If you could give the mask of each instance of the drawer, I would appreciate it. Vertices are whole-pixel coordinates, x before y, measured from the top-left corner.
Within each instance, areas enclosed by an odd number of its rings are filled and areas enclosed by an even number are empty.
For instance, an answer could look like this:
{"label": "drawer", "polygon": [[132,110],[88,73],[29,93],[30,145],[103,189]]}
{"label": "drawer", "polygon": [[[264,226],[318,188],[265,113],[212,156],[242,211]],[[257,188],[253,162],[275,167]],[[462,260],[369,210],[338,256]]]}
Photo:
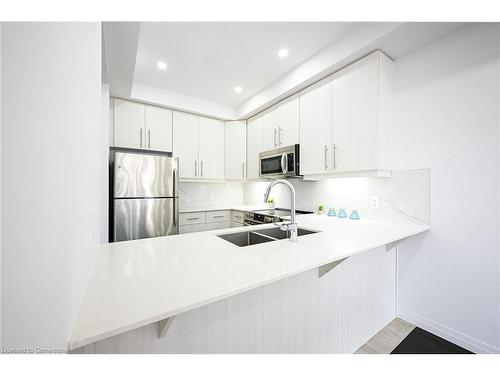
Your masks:
{"label": "drawer", "polygon": [[206,222],[205,213],[206,212],[190,212],[188,213],[180,213],[179,216],[179,224],[182,225],[202,224]]}
{"label": "drawer", "polygon": [[226,210],[222,210],[224,211],[212,211],[206,212],[206,221],[207,223],[220,222],[228,222],[231,220],[230,217],[230,212]]}
{"label": "drawer", "polygon": [[243,223],[244,221],[244,213],[243,211],[239,211],[233,210],[231,216],[231,221],[234,222]]}

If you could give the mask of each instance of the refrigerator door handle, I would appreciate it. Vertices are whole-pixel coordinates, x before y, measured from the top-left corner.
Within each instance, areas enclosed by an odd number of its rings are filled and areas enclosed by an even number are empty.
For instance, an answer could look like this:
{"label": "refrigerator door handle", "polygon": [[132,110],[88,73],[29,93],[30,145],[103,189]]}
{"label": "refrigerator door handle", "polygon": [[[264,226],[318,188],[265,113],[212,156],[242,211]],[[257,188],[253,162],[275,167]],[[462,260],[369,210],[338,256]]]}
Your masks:
{"label": "refrigerator door handle", "polygon": [[173,172],[173,223],[174,227],[177,227],[177,220],[176,199],[177,201],[176,194],[176,170],[174,167]]}

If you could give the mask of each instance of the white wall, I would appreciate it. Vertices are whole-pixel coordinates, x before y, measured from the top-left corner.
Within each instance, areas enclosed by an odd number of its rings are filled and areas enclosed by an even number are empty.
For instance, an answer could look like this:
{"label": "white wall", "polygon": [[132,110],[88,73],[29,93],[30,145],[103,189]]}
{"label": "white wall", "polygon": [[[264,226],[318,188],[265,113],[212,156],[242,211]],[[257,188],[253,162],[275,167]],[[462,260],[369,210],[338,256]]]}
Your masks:
{"label": "white wall", "polygon": [[1,59],[2,53],[2,22],[0,22],[0,349],[2,346],[2,292],[1,294],[2,286],[2,271],[1,273],[2,265],[2,242],[1,229],[2,225],[1,217],[2,207],[1,203],[2,199],[1,188],[1,165],[2,167],[1,158],[1,149],[2,139],[1,135],[2,131],[2,75],[2,57]]}
{"label": "white wall", "polygon": [[110,106],[110,89],[109,84],[102,84],[101,113],[101,119],[102,125],[101,129],[102,135],[101,140],[101,159],[100,163],[101,171],[101,175],[99,179],[100,183],[100,192],[101,196],[100,211],[100,234],[99,241],[102,243],[108,243],[109,233],[109,164],[110,130]]}
{"label": "white wall", "polygon": [[2,342],[3,348],[51,348],[66,349],[68,340],[95,253],[98,236],[100,204],[99,179],[101,175],[102,150],[101,91],[101,25],[97,23],[4,23],[2,33],[2,177]]}
{"label": "white wall", "polygon": [[[306,181],[298,179],[289,179],[296,191],[296,205],[297,209],[307,210],[316,212],[319,205],[323,205],[326,209],[333,207],[338,215],[340,208],[344,208],[348,215],[356,209],[361,218],[395,221],[412,221],[416,220],[427,223],[429,222],[429,194],[430,172],[427,168],[418,170],[403,170],[395,172],[391,178],[356,177],[346,178],[332,178],[316,181]],[[245,203],[252,204],[258,204],[262,203],[264,192],[270,182],[259,181],[245,183]],[[275,207],[290,208],[290,195],[288,189],[281,185],[274,187],[270,195],[274,199]],[[374,210],[371,206],[372,197],[380,197],[380,208]]]}
{"label": "white wall", "polygon": [[402,317],[472,350],[500,352],[500,289],[499,204],[499,91],[500,85],[499,36],[500,30],[498,24],[470,25],[430,45],[398,59],[395,64],[396,84],[395,120],[392,134],[390,162],[394,168],[431,167],[431,204],[430,211],[432,230],[429,234],[401,244],[399,258],[399,312]]}

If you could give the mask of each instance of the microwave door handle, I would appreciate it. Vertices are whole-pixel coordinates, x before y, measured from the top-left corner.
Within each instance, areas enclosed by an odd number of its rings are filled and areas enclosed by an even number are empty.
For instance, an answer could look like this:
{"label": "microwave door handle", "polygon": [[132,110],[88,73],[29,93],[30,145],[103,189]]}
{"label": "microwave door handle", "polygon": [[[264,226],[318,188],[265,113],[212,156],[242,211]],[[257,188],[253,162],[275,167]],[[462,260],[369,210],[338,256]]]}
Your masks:
{"label": "microwave door handle", "polygon": [[288,167],[287,154],[285,153],[283,153],[281,159],[281,165],[282,173],[285,174],[289,171],[287,169]]}

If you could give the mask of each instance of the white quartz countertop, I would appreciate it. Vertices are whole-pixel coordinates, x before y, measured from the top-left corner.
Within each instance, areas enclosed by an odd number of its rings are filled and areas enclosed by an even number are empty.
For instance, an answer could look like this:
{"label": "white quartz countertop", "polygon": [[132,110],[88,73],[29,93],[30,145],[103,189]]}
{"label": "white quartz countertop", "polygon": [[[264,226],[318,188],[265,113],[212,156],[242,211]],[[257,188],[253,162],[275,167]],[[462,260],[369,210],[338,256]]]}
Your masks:
{"label": "white quartz countertop", "polygon": [[427,225],[422,224],[386,222],[362,219],[358,221],[309,214],[297,216],[299,227],[321,232],[299,237],[298,242],[293,243],[288,240],[275,241],[244,247],[239,247],[216,236],[219,234],[261,229],[274,226],[272,224],[246,227],[242,227],[115,243],[103,245],[98,250],[93,271],[83,298],[68,349],[74,349],[196,308],[335,261],[412,236],[430,229]]}
{"label": "white quartz countertop", "polygon": [[270,209],[272,206],[268,204],[262,204],[260,205],[206,205],[184,206],[180,207],[179,211],[180,213],[212,211],[225,210],[250,211]]}

